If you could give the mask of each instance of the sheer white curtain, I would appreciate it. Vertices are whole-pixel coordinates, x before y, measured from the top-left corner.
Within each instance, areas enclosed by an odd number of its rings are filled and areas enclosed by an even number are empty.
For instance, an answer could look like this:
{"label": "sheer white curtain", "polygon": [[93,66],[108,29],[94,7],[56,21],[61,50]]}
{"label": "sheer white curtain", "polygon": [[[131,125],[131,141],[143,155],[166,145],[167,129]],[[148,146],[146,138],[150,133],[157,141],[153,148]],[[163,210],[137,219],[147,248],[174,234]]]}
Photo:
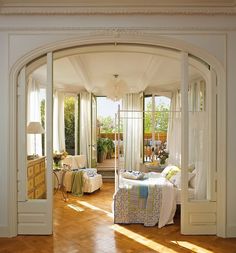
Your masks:
{"label": "sheer white curtain", "polygon": [[181,156],[181,123],[180,102],[180,95],[179,91],[175,91],[172,95],[171,100],[170,111],[168,124],[167,139],[167,148],[169,152],[169,156],[168,160],[170,164],[173,164],[177,166],[180,166]]}
{"label": "sheer white curtain", "polygon": [[91,94],[87,92],[81,92],[80,95],[80,154],[86,156],[86,161],[88,167],[89,164],[90,158],[90,154],[91,134]]}
{"label": "sheer white curtain", "polygon": [[[195,187],[195,199],[206,199],[207,186],[208,156],[208,122],[207,111],[202,107],[202,103],[200,94],[205,94],[205,91],[200,89],[200,82],[196,83],[190,84],[189,92],[189,96],[190,100],[189,107],[190,110],[189,115],[189,164],[195,164],[196,180]],[[202,86],[202,89],[205,89],[205,86]]]}
{"label": "sheer white curtain", "polygon": [[[190,85],[189,90],[189,165],[194,165],[195,169],[196,176],[195,181],[195,199],[206,199],[207,178],[208,154],[208,121],[207,112],[203,106],[205,98],[201,98],[201,94],[205,97],[205,86],[201,86],[199,81],[198,84],[194,83]],[[180,96],[179,92],[174,92],[171,101],[171,110],[168,127],[167,140],[168,147],[169,153],[169,163],[181,166],[180,162],[181,160],[181,122],[180,103]]]}
{"label": "sheer white curtain", "polygon": [[143,108],[143,94],[137,93],[139,94],[127,94],[123,100],[123,104],[122,106],[123,110],[129,110],[126,112],[120,114],[123,119],[123,132],[124,154],[124,161],[125,169],[134,170],[140,170],[140,164],[142,161],[141,145],[143,138],[143,122],[142,118],[143,114],[142,112]]}
{"label": "sheer white curtain", "polygon": [[[40,105],[40,86],[39,82],[30,76],[28,81],[27,94],[27,125],[32,121],[34,121],[41,122]],[[27,134],[27,152],[29,155],[35,153],[35,147],[34,145],[36,140],[36,154],[41,155],[42,155],[42,135],[40,134],[35,134],[37,135],[31,134]]]}
{"label": "sheer white curtain", "polygon": [[64,113],[64,93],[56,91],[54,92],[53,109],[53,150],[59,152],[64,151],[65,149],[65,132]]}

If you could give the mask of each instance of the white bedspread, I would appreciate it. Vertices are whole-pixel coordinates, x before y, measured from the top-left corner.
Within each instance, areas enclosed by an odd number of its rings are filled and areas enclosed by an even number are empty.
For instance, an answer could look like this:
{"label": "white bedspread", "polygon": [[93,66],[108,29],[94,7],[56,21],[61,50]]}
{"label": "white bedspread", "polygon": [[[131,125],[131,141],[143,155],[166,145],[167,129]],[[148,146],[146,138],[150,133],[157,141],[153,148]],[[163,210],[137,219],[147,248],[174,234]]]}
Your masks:
{"label": "white bedspread", "polygon": [[173,223],[173,218],[175,213],[176,207],[176,190],[173,186],[169,181],[162,177],[156,178],[149,178],[145,180],[137,180],[121,179],[120,186],[114,197],[114,223],[142,223],[146,226],[155,226],[158,222],[158,227],[160,228],[167,224]]}
{"label": "white bedspread", "polygon": [[177,202],[177,192],[176,188],[174,188],[173,184],[168,181],[167,179],[163,178],[162,187],[162,203],[160,212],[160,216],[158,226],[160,228],[166,225],[167,224],[172,224],[173,222],[173,218],[175,214]]}

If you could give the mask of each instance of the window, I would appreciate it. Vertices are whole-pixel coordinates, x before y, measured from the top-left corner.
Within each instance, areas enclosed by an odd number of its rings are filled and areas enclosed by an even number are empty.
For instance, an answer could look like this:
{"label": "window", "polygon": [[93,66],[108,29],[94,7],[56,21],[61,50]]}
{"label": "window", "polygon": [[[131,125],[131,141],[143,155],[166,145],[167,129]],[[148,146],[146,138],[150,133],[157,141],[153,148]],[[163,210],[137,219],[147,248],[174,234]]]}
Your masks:
{"label": "window", "polygon": [[101,135],[106,137],[106,133],[109,137],[109,134],[113,135],[115,132],[115,115],[118,111],[119,104],[121,109],[121,101],[113,101],[105,97],[97,97],[97,117],[98,123],[100,127],[100,133]]}
{"label": "window", "polygon": [[166,142],[167,138],[167,134],[168,122],[170,106],[170,100],[168,97],[155,95],[147,95],[144,99],[144,155],[144,162],[148,162],[153,160],[153,152],[156,146]]}
{"label": "window", "polygon": [[64,112],[65,130],[65,143],[67,153],[73,155],[75,154],[75,97],[73,96],[66,96],[64,100]]}

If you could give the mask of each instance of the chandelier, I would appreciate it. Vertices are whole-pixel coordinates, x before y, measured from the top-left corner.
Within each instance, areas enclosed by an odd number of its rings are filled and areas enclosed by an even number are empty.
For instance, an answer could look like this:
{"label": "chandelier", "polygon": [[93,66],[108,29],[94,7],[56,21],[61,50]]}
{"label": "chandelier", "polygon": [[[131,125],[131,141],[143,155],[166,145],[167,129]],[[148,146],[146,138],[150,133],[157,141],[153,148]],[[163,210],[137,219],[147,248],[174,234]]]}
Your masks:
{"label": "chandelier", "polygon": [[105,88],[105,95],[109,98],[114,101],[117,101],[121,99],[126,93],[127,95],[128,89],[127,85],[125,81],[120,79],[118,74],[114,74],[113,77],[113,79],[108,82]]}

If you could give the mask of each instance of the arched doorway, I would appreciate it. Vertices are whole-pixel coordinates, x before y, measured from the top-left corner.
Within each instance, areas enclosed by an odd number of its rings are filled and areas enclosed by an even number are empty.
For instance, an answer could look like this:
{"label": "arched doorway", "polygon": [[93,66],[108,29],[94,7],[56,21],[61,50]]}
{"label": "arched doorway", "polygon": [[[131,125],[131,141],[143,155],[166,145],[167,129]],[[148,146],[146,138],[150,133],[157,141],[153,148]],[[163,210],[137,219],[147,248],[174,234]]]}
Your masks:
{"label": "arched doorway", "polygon": [[[224,81],[224,73],[219,63],[214,60],[210,55],[195,48],[191,45],[186,44],[183,42],[171,39],[171,40],[161,38],[157,36],[148,36],[144,38],[139,37],[134,39],[129,36],[124,36],[124,38],[120,38],[119,40],[124,43],[132,43],[136,40],[136,44],[143,44],[151,46],[151,47],[156,46],[166,48],[174,48],[178,50],[188,52],[188,54],[196,56],[200,59],[204,59],[204,61],[208,63],[212,70],[214,69],[217,73],[218,83],[220,88],[218,91],[218,95],[222,96],[223,99],[216,101],[221,104],[218,107],[217,105],[218,123],[221,118],[220,122],[224,122],[225,97],[224,96],[225,92]],[[91,37],[87,38],[82,38],[79,40],[69,41],[61,43],[60,42],[52,47],[44,47],[43,49],[46,51],[52,51],[61,49],[65,48],[65,44],[70,46],[77,45],[87,45],[95,41],[100,42],[109,42],[109,38],[103,38],[101,37],[96,39]],[[39,55],[39,53],[35,53],[27,56],[14,66],[13,71],[12,69],[11,79],[13,83],[16,83],[18,73],[21,68],[31,60]],[[224,172],[225,164],[225,154],[224,145],[220,145],[218,151],[221,152],[223,159],[217,161],[218,172],[222,173],[223,178],[225,178],[225,170]],[[218,128],[217,137],[218,145],[224,143],[225,139],[224,138],[225,134],[221,135],[225,132],[225,127],[222,123]],[[188,74],[188,71],[186,67],[186,57],[188,58],[188,55],[182,53],[185,57],[182,58],[183,82],[186,85],[187,82],[185,78]],[[224,224],[224,213],[220,208],[217,212],[217,224]],[[222,190],[220,195],[217,201],[225,201],[224,195],[225,191],[225,185],[221,183]],[[48,60],[52,62],[52,55],[48,54]],[[69,49],[71,54],[73,50],[78,50],[75,48]],[[218,231],[219,236],[222,232],[223,228]],[[58,55],[63,54],[63,50],[58,52]],[[212,74],[212,80],[215,80],[213,71]],[[12,114],[15,115],[15,108],[13,108]],[[13,141],[12,143],[13,147],[16,141]],[[184,150],[187,150],[187,143]],[[185,97],[186,95],[186,89],[187,85],[185,88]],[[50,181],[50,171],[48,175]],[[12,95],[14,98],[14,91]],[[216,212],[212,210],[214,214]],[[15,124],[17,122],[12,122]],[[47,158],[50,160],[50,157]],[[204,223],[204,220],[201,221]],[[49,72],[49,76],[51,75]]]}

